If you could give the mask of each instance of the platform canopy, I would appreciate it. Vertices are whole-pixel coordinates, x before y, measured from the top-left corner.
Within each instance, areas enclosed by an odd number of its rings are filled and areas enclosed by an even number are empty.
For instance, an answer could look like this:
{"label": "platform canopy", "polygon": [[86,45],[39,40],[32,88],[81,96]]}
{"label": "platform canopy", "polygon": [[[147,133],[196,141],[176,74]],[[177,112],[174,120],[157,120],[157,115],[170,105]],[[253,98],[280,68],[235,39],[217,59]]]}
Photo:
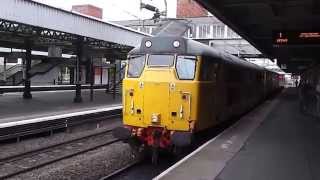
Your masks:
{"label": "platform canopy", "polygon": [[83,41],[88,47],[92,47],[94,49],[107,49],[123,51],[127,51],[138,44],[143,37],[149,36],[149,35],[117,25],[97,19],[81,15],[28,0],[2,0],[0,8],[0,47],[19,48],[24,49],[26,39],[33,41],[33,50],[48,51],[48,46],[53,45],[62,46],[65,53],[74,49],[74,45],[80,41]]}
{"label": "platform canopy", "polygon": [[320,57],[320,1],[318,0],[213,0],[196,0],[222,21],[228,25],[262,52],[271,58],[277,58],[279,66],[288,72],[303,72],[304,69],[317,62]]}

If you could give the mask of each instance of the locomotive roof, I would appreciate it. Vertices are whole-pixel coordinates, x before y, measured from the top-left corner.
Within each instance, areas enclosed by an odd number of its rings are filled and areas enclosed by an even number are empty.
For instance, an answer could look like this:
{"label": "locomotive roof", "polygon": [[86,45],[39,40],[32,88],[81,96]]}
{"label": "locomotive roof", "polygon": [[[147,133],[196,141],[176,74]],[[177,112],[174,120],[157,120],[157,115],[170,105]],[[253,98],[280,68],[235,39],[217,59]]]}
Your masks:
{"label": "locomotive roof", "polygon": [[[209,56],[215,58],[222,63],[226,63],[258,70],[264,70],[269,71],[264,68],[252,63],[245,60],[232,55],[215,49],[199,42],[189,39],[183,37],[167,36],[157,37],[146,37],[142,39],[140,46],[135,48],[129,52],[129,55],[138,54],[179,54],[188,55],[205,56]],[[173,44],[174,41],[179,41],[180,45],[179,47],[174,47]],[[152,45],[149,48],[145,46],[146,41],[150,41]]]}

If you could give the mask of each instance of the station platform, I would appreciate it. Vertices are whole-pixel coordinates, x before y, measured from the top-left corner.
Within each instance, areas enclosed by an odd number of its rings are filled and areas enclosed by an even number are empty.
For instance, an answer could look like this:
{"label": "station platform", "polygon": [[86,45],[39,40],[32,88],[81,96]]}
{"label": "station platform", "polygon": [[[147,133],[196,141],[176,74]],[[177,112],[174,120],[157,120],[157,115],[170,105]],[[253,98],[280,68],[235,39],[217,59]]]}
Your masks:
{"label": "station platform", "polygon": [[153,179],[170,180],[186,179],[197,180],[263,180],[282,180],[286,179],[295,180],[313,180],[320,179],[320,119],[313,118],[300,113],[298,100],[297,89],[293,88],[289,88],[284,90],[277,98],[266,102],[242,118],[231,127],[226,130],[217,137],[209,141],[162,173]]}
{"label": "station platform", "polygon": [[32,92],[33,99],[26,99],[28,100],[22,98],[22,93],[7,93],[0,96],[0,124],[4,123],[20,121],[30,119],[46,117],[78,112],[85,111],[93,110],[121,105],[121,96],[117,94],[114,100],[112,94],[105,93],[105,90],[101,89],[102,90],[95,90],[94,92],[93,101],[90,101],[90,90],[82,90],[82,95],[83,103],[72,103],[75,96],[75,91],[59,91],[37,92]]}

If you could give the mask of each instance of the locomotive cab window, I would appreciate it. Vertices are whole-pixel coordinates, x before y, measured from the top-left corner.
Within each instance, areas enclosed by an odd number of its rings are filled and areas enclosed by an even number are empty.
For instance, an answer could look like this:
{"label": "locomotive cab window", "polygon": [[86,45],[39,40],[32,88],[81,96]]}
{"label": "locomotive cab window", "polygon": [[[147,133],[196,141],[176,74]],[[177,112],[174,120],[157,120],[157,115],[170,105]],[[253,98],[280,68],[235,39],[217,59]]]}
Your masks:
{"label": "locomotive cab window", "polygon": [[148,60],[148,66],[153,67],[171,67],[173,65],[174,61],[174,55],[149,55]]}
{"label": "locomotive cab window", "polygon": [[196,57],[194,56],[177,56],[176,67],[177,74],[179,79],[182,80],[193,80],[195,76],[196,64]]}
{"label": "locomotive cab window", "polygon": [[136,78],[140,77],[141,74],[144,68],[145,62],[145,55],[141,55],[139,56],[133,56],[129,57],[128,62],[128,67],[127,76],[130,78]]}

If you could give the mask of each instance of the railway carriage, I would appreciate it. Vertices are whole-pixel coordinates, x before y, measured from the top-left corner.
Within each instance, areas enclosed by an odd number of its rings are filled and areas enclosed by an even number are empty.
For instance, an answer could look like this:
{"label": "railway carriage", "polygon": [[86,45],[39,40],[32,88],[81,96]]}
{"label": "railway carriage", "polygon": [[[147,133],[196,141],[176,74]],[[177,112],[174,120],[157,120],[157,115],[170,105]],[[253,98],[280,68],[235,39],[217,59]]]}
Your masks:
{"label": "railway carriage", "polygon": [[143,39],[141,45],[130,52],[128,58],[128,63],[123,86],[123,127],[114,130],[115,136],[124,140],[135,139],[138,144],[147,147],[170,149],[173,147],[184,147],[192,144],[193,134],[212,127],[230,118],[230,117],[239,115],[247,111],[261,101],[269,94],[277,88],[275,81],[277,74],[258,66],[223,52],[218,51],[213,48],[192,40],[181,37],[173,37],[149,37]]}

